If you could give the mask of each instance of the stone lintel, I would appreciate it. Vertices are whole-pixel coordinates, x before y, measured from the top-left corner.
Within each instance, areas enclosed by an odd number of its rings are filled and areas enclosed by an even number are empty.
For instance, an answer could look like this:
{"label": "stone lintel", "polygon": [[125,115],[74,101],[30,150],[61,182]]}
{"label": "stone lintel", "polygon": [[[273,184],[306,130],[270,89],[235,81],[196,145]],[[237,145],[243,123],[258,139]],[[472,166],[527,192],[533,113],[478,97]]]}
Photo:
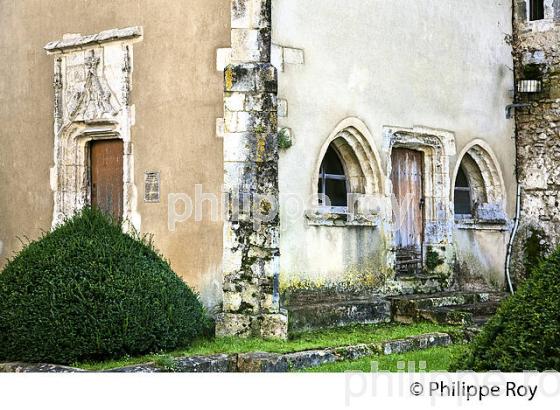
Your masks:
{"label": "stone lintel", "polygon": [[74,34],[64,35],[62,39],[50,42],[44,46],[44,48],[48,54],[63,53],[70,50],[86,48],[107,42],[116,41],[139,39],[143,36],[143,28],[138,26],[119,29],[113,29],[102,31],[100,33],[89,35]]}

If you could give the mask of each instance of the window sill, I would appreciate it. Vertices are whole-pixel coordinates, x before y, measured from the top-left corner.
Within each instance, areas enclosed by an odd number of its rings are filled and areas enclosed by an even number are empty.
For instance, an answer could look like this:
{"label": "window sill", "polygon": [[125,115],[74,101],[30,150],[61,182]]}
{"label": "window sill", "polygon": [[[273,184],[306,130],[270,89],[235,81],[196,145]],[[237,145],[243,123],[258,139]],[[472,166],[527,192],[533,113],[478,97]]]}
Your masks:
{"label": "window sill", "polygon": [[305,214],[308,226],[342,227],[376,227],[379,223],[379,218],[377,214],[349,214],[347,207],[319,207],[306,211]]}
{"label": "window sill", "polygon": [[507,221],[503,220],[485,220],[470,218],[455,218],[455,228],[463,230],[470,230],[493,231],[509,231],[509,225]]}
{"label": "window sill", "polygon": [[536,20],[526,20],[525,25],[528,30],[534,32],[543,32],[551,30],[556,27],[556,22],[554,18],[545,17],[544,19]]}

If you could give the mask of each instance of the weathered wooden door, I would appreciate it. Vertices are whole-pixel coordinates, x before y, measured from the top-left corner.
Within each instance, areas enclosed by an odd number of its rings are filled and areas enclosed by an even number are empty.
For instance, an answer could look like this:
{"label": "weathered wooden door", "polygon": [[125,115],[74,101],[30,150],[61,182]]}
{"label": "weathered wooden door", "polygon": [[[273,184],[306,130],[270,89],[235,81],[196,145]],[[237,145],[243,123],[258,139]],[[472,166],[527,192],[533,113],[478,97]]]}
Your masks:
{"label": "weathered wooden door", "polygon": [[118,220],[122,219],[123,211],[123,144],[122,140],[113,139],[115,140],[104,140],[92,141],[90,146],[91,182],[91,200],[92,206],[96,207],[110,214]]}
{"label": "weathered wooden door", "polygon": [[422,267],[422,254],[423,232],[423,178],[422,174],[423,158],[421,152],[402,148],[395,148],[392,152],[392,181],[394,197],[393,202],[393,210],[397,264],[397,273],[418,273]]}

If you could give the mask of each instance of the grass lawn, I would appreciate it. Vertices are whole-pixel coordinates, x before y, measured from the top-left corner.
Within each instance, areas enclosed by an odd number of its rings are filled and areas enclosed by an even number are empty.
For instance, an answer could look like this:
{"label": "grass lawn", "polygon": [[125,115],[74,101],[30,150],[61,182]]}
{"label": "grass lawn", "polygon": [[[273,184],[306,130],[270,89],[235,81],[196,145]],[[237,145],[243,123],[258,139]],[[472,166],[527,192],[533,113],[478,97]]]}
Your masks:
{"label": "grass lawn", "polygon": [[454,345],[446,347],[436,347],[424,350],[408,352],[403,354],[383,355],[376,355],[353,361],[340,362],[327,364],[314,368],[300,370],[303,372],[344,372],[349,371],[370,372],[374,371],[385,372],[417,372],[421,371],[438,372],[447,371],[452,361],[466,349],[468,345]]}
{"label": "grass lawn", "polygon": [[458,331],[456,327],[425,323],[418,323],[409,325],[394,324],[364,325],[302,333],[294,335],[287,341],[265,341],[258,339],[218,338],[210,340],[202,340],[195,342],[191,347],[175,351],[132,358],[126,357],[119,360],[94,363],[76,363],[72,366],[90,370],[102,370],[148,362],[167,363],[170,357],[204,355],[223,353],[240,353],[260,351],[276,353],[286,353],[314,349],[345,346],[367,343],[373,343],[404,338],[425,333],[442,332],[452,333]]}

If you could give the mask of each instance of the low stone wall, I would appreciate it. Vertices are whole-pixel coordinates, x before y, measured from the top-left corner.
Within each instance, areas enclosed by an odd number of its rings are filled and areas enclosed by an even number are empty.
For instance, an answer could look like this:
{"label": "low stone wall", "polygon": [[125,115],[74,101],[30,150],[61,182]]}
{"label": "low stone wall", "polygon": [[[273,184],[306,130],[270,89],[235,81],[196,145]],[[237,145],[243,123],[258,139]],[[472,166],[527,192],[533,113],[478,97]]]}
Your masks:
{"label": "low stone wall", "polygon": [[[283,354],[259,352],[202,356],[181,357],[170,359],[168,364],[146,363],[111,369],[102,372],[127,373],[133,373],[142,372],[146,373],[167,372],[192,373],[255,372],[286,372],[293,370],[316,367],[323,364],[349,360],[354,360],[378,354],[386,355],[424,349],[437,346],[447,346],[453,344],[452,337],[446,333],[430,333],[401,339],[375,343],[305,351]],[[79,372],[86,372],[86,370],[72,367],[44,364],[5,363],[0,365],[0,372],[15,372],[19,373],[38,372],[60,373]]]}

